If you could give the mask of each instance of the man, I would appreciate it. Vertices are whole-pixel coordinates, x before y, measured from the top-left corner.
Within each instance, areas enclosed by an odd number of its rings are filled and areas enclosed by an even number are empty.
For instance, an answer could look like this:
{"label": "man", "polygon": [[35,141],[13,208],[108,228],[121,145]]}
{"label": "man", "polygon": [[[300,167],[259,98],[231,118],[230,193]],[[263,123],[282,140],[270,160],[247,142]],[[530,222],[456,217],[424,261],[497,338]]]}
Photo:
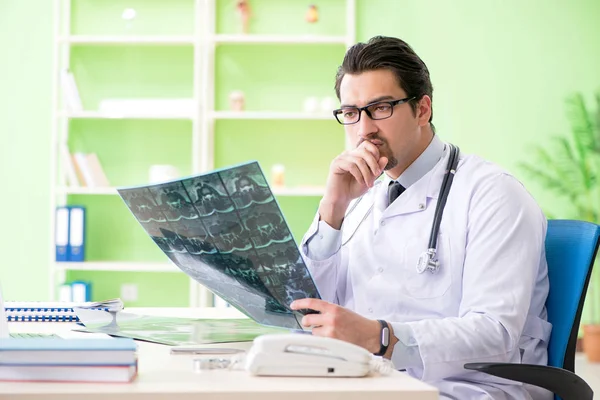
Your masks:
{"label": "man", "polygon": [[[471,362],[506,362],[547,364],[547,342],[551,331],[544,306],[549,288],[544,248],[547,222],[537,204],[517,180],[500,168],[475,156],[461,155],[443,213],[436,244],[438,265],[424,271],[418,260],[426,253],[451,147],[436,136],[432,122],[432,87],[427,67],[406,43],[396,38],[376,37],[365,44],[359,43],[349,49],[337,74],[335,89],[342,107],[334,112],[354,147],[335,158],[331,164],[324,196],[321,200],[317,216],[302,243],[302,252],[324,300],[302,299],[292,303],[292,309],[313,309],[320,313],[304,315],[302,324],[313,327],[313,335],[333,337],[354,343],[392,360],[397,368],[438,387],[444,399],[552,399],[550,392],[464,369],[463,364]],[[388,347],[382,338],[384,328],[390,333]]]}

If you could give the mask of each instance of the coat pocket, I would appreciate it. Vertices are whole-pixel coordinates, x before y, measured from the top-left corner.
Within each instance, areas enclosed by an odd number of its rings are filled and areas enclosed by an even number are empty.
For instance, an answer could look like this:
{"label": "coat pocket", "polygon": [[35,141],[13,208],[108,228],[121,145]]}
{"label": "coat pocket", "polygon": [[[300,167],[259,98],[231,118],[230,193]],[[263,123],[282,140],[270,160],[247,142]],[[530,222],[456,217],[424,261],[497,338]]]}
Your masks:
{"label": "coat pocket", "polygon": [[440,297],[446,294],[451,286],[452,280],[451,250],[448,238],[440,233],[437,243],[437,258],[440,263],[437,272],[431,272],[427,270],[421,273],[417,272],[417,263],[422,254],[426,252],[428,243],[428,239],[424,239],[420,237],[414,237],[406,241],[404,246],[398,246],[398,250],[403,253],[398,258],[403,260],[400,267],[403,275],[403,286],[409,296],[418,299],[431,299]]}

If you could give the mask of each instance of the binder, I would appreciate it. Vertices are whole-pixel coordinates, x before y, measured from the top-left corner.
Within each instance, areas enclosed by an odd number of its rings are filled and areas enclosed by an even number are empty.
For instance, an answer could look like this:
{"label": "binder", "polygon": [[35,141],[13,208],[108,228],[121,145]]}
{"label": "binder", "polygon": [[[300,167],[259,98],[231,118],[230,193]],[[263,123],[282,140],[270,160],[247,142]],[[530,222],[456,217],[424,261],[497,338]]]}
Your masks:
{"label": "binder", "polygon": [[121,299],[116,298],[98,302],[6,302],[4,304],[8,321],[11,322],[79,322],[79,320],[73,308],[81,308],[98,310],[116,312],[121,311],[124,307]]}
{"label": "binder", "polygon": [[69,244],[68,261],[75,262],[84,262],[85,229],[85,208],[81,206],[71,206],[69,209]]}
{"label": "binder", "polygon": [[68,261],[70,257],[69,255],[70,251],[69,244],[69,231],[70,225],[69,221],[70,215],[70,211],[68,207],[64,206],[59,206],[56,210],[55,239],[56,251],[56,261],[61,262]]}
{"label": "binder", "polygon": [[71,302],[73,301],[72,294],[72,289],[71,284],[67,283],[66,283],[59,286],[59,291],[58,300],[61,302]]}
{"label": "binder", "polygon": [[62,315],[38,315],[22,314],[14,313],[7,316],[8,322],[79,322],[78,316],[74,314]]}
{"label": "binder", "polygon": [[72,301],[77,303],[88,302],[91,300],[91,286],[89,282],[81,281],[75,281],[71,283],[71,291]]}

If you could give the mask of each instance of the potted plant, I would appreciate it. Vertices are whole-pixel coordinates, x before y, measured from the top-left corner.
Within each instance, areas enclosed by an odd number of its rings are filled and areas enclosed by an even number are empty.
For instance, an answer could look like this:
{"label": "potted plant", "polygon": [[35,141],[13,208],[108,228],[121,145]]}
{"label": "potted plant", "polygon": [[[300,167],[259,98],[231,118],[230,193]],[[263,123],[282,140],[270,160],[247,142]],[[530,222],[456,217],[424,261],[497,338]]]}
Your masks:
{"label": "potted plant", "polygon": [[[560,217],[600,223],[600,92],[595,96],[597,109],[593,114],[587,109],[582,95],[578,93],[567,98],[566,102],[570,131],[569,135],[552,137],[548,142],[534,147],[531,161],[520,165],[525,172],[558,196],[565,198],[572,204],[572,210],[561,211]],[[599,305],[600,275],[599,265],[594,268],[586,299],[586,311],[583,323],[583,347],[589,361],[600,362],[600,309]]]}

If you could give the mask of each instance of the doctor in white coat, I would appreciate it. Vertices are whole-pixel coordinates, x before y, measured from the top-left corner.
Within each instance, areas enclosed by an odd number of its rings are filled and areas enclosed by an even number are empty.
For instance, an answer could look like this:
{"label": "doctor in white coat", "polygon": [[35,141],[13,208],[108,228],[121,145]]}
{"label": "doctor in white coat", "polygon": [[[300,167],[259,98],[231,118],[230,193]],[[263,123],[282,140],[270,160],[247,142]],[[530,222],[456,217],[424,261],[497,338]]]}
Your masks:
{"label": "doctor in white coat", "polygon": [[406,43],[397,38],[377,37],[349,48],[337,74],[336,91],[342,107],[333,113],[345,127],[348,138],[356,146],[333,159],[331,164],[325,194],[320,203],[318,214],[302,242],[302,251],[323,299],[300,299],[291,304],[293,309],[313,309],[321,313],[304,315],[303,325],[312,326],[314,335],[333,337],[360,345],[374,353],[391,359],[397,368],[438,387],[443,399],[552,399],[550,392],[462,368],[468,362],[547,363],[547,344],[551,330],[544,307],[549,288],[544,247],[547,221],[535,201],[515,178],[501,168],[476,156],[460,154],[436,238],[438,266],[429,270],[417,269],[419,259],[427,249],[451,149],[435,133],[432,123],[432,87],[427,67]]}

